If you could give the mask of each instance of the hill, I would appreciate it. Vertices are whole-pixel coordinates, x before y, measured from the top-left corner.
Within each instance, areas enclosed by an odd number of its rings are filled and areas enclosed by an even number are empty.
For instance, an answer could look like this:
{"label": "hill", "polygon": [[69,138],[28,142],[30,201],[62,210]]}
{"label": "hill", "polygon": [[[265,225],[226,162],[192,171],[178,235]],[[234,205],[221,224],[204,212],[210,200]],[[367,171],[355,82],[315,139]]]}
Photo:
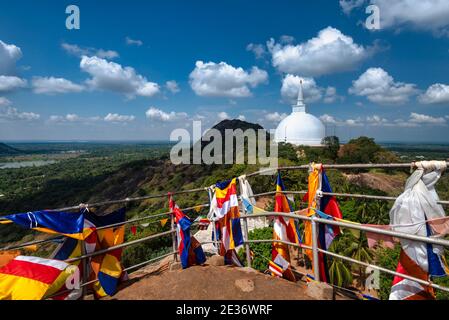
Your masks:
{"label": "hill", "polygon": [[[204,149],[205,154],[209,155],[215,159],[222,159],[222,163],[225,163],[227,159],[233,158],[236,163],[236,156],[242,154],[247,155],[248,147],[248,138],[251,135],[245,136],[246,133],[251,133],[246,130],[255,131],[255,138],[257,138],[259,134],[259,130],[264,130],[265,137],[265,141],[270,141],[270,134],[261,125],[236,119],[228,120],[228,119],[220,122],[212,127],[211,129],[207,130],[203,136],[204,140],[197,141],[191,150],[196,150],[195,147],[201,144],[201,153]],[[236,145],[238,140],[236,137],[236,130],[241,129],[243,133],[244,149],[237,150]],[[219,132],[222,138],[218,145],[214,144],[216,130]],[[225,144],[232,140],[233,145],[231,147]],[[232,133],[227,132],[227,130],[232,130]],[[234,135],[231,139],[230,135]],[[193,157],[193,152],[190,153]]]}
{"label": "hill", "polygon": [[24,152],[20,150],[19,150],[8,145],[4,143],[0,143],[0,156],[9,155],[14,155],[21,154]]}

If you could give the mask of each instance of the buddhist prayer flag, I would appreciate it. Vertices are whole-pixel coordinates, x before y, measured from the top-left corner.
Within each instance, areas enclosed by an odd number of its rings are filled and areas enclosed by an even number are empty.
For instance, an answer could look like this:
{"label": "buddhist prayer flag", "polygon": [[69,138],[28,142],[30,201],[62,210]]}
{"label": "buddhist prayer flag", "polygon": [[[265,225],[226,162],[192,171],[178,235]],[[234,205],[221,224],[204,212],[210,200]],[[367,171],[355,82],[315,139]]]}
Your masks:
{"label": "buddhist prayer flag", "polygon": [[[434,234],[427,221],[446,217],[441,205],[437,203],[439,199],[435,190],[435,186],[446,166],[446,162],[423,162],[417,164],[418,169],[410,176],[406,183],[405,190],[396,200],[390,212],[390,225],[394,231],[430,237]],[[402,248],[396,272],[427,281],[433,277],[441,277],[449,274],[444,258],[444,251],[443,247],[405,239],[400,239]],[[395,276],[390,295],[390,300],[412,300],[435,299],[433,288],[399,276]]]}
{"label": "buddhist prayer flag", "polygon": [[61,234],[76,239],[83,240],[87,238],[90,234],[94,232],[95,228],[89,220],[85,219],[85,215],[84,211],[80,212],[67,212],[45,211],[37,211],[35,212],[22,213],[5,216],[6,221],[11,221],[24,228],[52,234]]}
{"label": "buddhist prayer flag", "polygon": [[62,261],[41,258],[37,257],[17,256],[5,266],[0,269],[0,300],[40,300],[54,292],[54,288],[58,288],[64,283],[70,274],[64,271],[70,265]]}
{"label": "buddhist prayer flag", "polygon": [[[335,196],[323,195],[321,197],[317,197],[318,190],[325,193],[332,193],[332,189],[328,178],[322,165],[313,165],[311,173],[309,175],[309,181],[308,192],[303,199],[309,202],[309,211],[308,216],[312,216],[316,213],[321,214],[321,218],[328,219],[342,219],[342,214]],[[318,247],[325,250],[328,250],[332,242],[341,232],[339,226],[333,226],[321,223],[322,224],[318,224]],[[320,280],[324,282],[329,282],[329,274],[327,264],[327,258],[325,254],[319,252],[318,256],[319,260],[319,268]],[[311,222],[305,222],[305,245],[312,246],[312,241]],[[306,250],[306,254],[312,262],[313,260],[313,256],[311,250]],[[317,206],[319,206],[320,210],[317,210]]]}
{"label": "buddhist prayer flag", "polygon": [[217,237],[220,241],[220,255],[225,256],[225,264],[234,264],[239,266],[243,266],[235,252],[235,248],[243,244],[243,238],[241,229],[240,218],[236,188],[236,178],[223,182],[215,184],[215,194],[212,200],[211,207],[213,208],[216,221],[215,225]]}
{"label": "buddhist prayer flag", "polygon": [[[299,244],[300,240],[298,228],[298,224],[296,223],[295,219],[278,216],[275,216],[273,226],[273,239]],[[294,275],[289,267],[290,259],[289,249],[287,244],[280,242],[273,242],[272,247],[272,261],[283,267],[282,273],[285,278],[295,282],[296,280]],[[285,189],[280,173],[278,173],[276,184],[276,190],[274,212],[280,212],[289,213],[293,211],[290,201],[283,192]]]}
{"label": "buddhist prayer flag", "polygon": [[[122,249],[120,248],[108,252],[104,254],[92,257],[91,262],[92,269],[98,281],[93,284],[93,287],[96,298],[107,296],[111,296],[115,294],[121,278],[125,276],[121,262]],[[96,252],[97,251],[122,244],[124,242],[125,224],[113,227],[99,230],[97,230]],[[89,213],[88,217],[97,227],[101,227],[113,224],[123,223],[126,219],[126,211],[124,207],[108,215],[99,216]]]}
{"label": "buddhist prayer flag", "polygon": [[[322,223],[318,225],[318,240],[320,249],[328,250],[330,246],[333,241],[341,232],[339,226],[333,226]],[[335,196],[323,195],[320,200],[320,211],[321,211],[335,219],[342,219],[342,214],[338,204]],[[329,274],[327,264],[327,256],[319,251],[320,280],[324,282],[329,282]],[[322,168],[321,173],[321,191],[325,193],[331,193],[333,192],[326,174],[324,168]]]}
{"label": "buddhist prayer flag", "polygon": [[167,224],[168,220],[168,218],[160,220],[161,226],[163,227]]}
{"label": "buddhist prayer flag", "polygon": [[205,263],[206,259],[205,255],[203,251],[200,243],[194,237],[190,235],[190,228],[192,223],[190,219],[181,211],[174,201],[170,195],[169,198],[169,206],[175,217],[176,227],[177,233],[178,251],[180,256],[181,262],[183,269],[187,268],[193,265],[200,265]]}
{"label": "buddhist prayer flag", "polygon": [[206,230],[208,227],[210,223],[210,220],[206,217],[200,216],[193,222],[197,222],[200,230]]}
{"label": "buddhist prayer flag", "polygon": [[[303,200],[308,203],[308,211],[307,216],[309,217],[314,215],[317,207],[317,198],[316,196],[321,187],[321,165],[312,164],[310,172],[308,178],[308,191],[304,197]],[[304,221],[304,245],[312,247],[312,232],[311,223],[308,221]],[[313,260],[313,254],[311,250],[305,248],[304,252],[311,262]]]}
{"label": "buddhist prayer flag", "polygon": [[273,276],[281,277],[282,279],[283,275],[283,270],[282,266],[279,265],[272,261],[270,261],[269,264],[269,269]]}

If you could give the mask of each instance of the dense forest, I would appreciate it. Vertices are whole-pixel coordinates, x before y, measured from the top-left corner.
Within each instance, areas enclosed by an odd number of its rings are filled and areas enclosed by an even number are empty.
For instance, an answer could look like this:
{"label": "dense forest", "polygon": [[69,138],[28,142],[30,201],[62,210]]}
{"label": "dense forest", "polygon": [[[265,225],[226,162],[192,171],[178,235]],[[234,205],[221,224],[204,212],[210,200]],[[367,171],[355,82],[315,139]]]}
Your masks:
{"label": "dense forest", "polygon": [[[172,165],[169,160],[170,144],[90,144],[80,143],[62,144],[13,145],[13,149],[22,150],[20,155],[8,155],[0,158],[0,162],[37,159],[56,159],[56,163],[49,165],[0,170],[0,213],[4,214],[59,207],[105,200],[165,193],[171,191],[208,186],[220,181],[257,170],[260,165]],[[326,137],[324,148],[298,147],[283,143],[279,147],[279,165],[298,165],[312,162],[333,163],[377,163],[407,161],[414,156],[409,151],[404,158],[399,147],[391,151],[375,143],[373,139],[362,137],[341,145],[336,137]],[[399,196],[410,170],[328,170],[328,176],[335,192],[372,194]],[[369,249],[365,235],[345,232],[332,243],[331,251],[364,261],[378,264],[390,269],[395,269],[399,250],[398,245],[394,250],[382,248]],[[361,223],[388,224],[392,202],[356,199],[338,198],[345,219]],[[342,287],[362,286],[365,275],[363,269],[337,259],[328,259],[332,283]],[[123,263],[128,266],[147,260],[170,250],[172,242],[168,238],[141,244],[125,249]],[[128,217],[139,217],[168,211],[166,198],[126,204]],[[5,226],[0,229],[0,243],[11,243],[31,240],[42,235],[21,230],[14,226]],[[303,171],[285,171],[283,177],[287,190],[307,190],[307,173]],[[137,231],[135,235],[128,231],[126,235],[127,240],[139,238],[169,229],[169,225],[163,225],[156,219],[148,226],[136,225]],[[184,207],[207,203],[208,199],[206,192],[176,196],[179,207]],[[275,190],[274,178],[270,176],[255,176],[250,181],[255,193]],[[384,299],[388,297],[392,277],[382,274],[379,296]],[[447,175],[440,180],[437,189],[442,199],[449,199],[449,179]],[[252,245],[253,250],[260,252],[265,258],[270,258],[270,248],[265,244]],[[249,237],[272,237],[272,228],[253,231]],[[54,245],[44,245],[34,254],[45,256],[53,249]],[[185,212],[192,218],[206,214],[208,210]],[[436,158],[445,158],[446,150],[436,149],[432,155]],[[263,272],[266,268],[266,263],[256,258],[254,265]],[[304,202],[298,196],[295,200],[295,209],[305,207]],[[108,213],[118,206],[109,206],[95,209]],[[438,279],[438,283],[449,283],[446,279]],[[438,298],[447,298],[444,294],[438,293]],[[420,155],[424,149],[418,149],[415,154]],[[433,150],[425,149],[427,156]],[[272,203],[268,202],[267,209],[271,209]]]}

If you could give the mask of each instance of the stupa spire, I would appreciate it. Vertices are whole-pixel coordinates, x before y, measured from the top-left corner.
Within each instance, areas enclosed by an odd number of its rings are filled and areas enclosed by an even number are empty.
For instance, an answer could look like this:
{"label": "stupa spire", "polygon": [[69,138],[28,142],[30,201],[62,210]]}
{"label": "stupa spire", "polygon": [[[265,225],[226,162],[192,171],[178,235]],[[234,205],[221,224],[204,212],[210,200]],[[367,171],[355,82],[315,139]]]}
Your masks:
{"label": "stupa spire", "polygon": [[298,94],[296,105],[293,106],[293,112],[305,112],[306,110],[306,106],[304,102],[303,89],[303,85],[302,87],[303,82],[304,81],[300,80],[300,84]]}

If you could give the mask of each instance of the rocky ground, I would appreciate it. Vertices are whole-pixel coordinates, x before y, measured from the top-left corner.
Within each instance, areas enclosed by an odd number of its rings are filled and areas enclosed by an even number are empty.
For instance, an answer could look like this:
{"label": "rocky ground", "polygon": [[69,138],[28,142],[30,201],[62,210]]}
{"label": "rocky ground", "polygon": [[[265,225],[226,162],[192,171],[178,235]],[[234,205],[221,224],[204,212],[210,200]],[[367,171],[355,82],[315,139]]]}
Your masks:
{"label": "rocky ground", "polygon": [[[180,264],[172,261],[171,257],[164,259],[160,263],[146,267],[130,275],[130,279],[120,289],[116,295],[106,299],[125,300],[310,300],[333,299],[333,289],[327,285],[320,283],[307,283],[300,281],[295,283],[270,276],[249,268],[240,268],[223,265],[222,257],[212,255],[204,266],[195,266],[182,270]],[[336,299],[340,300],[344,298],[337,295]]]}

